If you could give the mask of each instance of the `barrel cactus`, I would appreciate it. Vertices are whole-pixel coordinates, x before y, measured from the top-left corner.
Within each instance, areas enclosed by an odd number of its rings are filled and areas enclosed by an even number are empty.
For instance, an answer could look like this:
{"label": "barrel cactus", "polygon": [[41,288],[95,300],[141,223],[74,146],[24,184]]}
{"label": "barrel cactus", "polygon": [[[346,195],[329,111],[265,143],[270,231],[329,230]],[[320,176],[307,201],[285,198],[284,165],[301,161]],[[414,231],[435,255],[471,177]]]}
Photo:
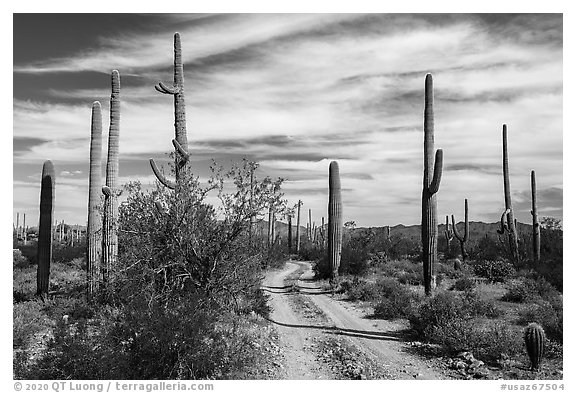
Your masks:
{"label": "barrel cactus", "polygon": [[100,280],[100,269],[102,253],[102,219],[100,211],[100,194],[102,185],[101,172],[102,148],[102,121],[101,104],[97,100],[92,107],[91,130],[90,155],[89,182],[88,209],[87,234],[87,284],[88,296],[90,297],[97,291]]}
{"label": "barrel cactus", "polygon": [[436,194],[439,189],[442,173],[443,154],[441,149],[438,149],[434,156],[434,124],[433,101],[433,80],[431,74],[427,74],[425,80],[425,98],[424,121],[424,169],[422,199],[422,212],[421,233],[423,253],[423,271],[425,291],[426,295],[430,296],[436,285],[435,267],[438,258],[437,253],[438,230],[437,217],[437,207]]}
{"label": "barrel cactus", "polygon": [[161,173],[153,159],[149,159],[153,171],[159,181],[165,186],[174,190],[178,182],[183,176],[186,165],[189,159],[188,144],[186,128],[185,101],[184,88],[184,76],[181,46],[181,39],[179,33],[174,33],[174,68],[173,83],[172,87],[164,85],[161,81],[155,88],[160,93],[174,96],[174,112],[175,120],[174,124],[175,132],[175,139],[172,140],[175,150],[175,168],[176,180],[175,182],[168,179]]}
{"label": "barrel cactus", "polygon": [[531,364],[531,369],[534,371],[538,371],[540,367],[543,356],[545,344],[546,337],[543,328],[539,324],[535,323],[531,323],[524,329],[524,340],[528,356],[530,360]]}
{"label": "barrel cactus", "polygon": [[44,296],[48,294],[49,290],[49,284],[50,266],[52,258],[52,227],[54,207],[55,191],[55,172],[53,164],[50,160],[46,160],[43,165],[41,181],[40,204],[39,229],[37,249],[37,258],[38,262],[37,275],[37,295]]}
{"label": "barrel cactus", "polygon": [[111,81],[112,87],[110,103],[110,119],[106,173],[106,185],[101,188],[105,196],[104,203],[103,234],[102,249],[102,264],[104,280],[108,280],[111,272],[113,268],[116,264],[118,251],[118,198],[120,191],[118,183],[119,161],[119,142],[120,120],[120,79],[118,70],[113,70],[111,76]]}
{"label": "barrel cactus", "polygon": [[329,192],[328,215],[328,257],[331,269],[331,280],[333,283],[337,276],[340,263],[342,244],[342,228],[343,224],[342,209],[341,187],[338,162],[332,161],[329,166]]}

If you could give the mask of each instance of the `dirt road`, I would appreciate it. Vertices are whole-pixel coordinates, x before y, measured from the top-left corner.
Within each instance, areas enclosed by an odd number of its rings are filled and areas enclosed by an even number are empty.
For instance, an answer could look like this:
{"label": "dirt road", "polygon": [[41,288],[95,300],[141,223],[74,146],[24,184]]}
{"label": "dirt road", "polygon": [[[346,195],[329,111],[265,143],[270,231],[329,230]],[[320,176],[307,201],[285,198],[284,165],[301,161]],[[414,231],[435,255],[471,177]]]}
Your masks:
{"label": "dirt road", "polygon": [[401,324],[382,320],[368,319],[361,310],[354,308],[352,304],[341,300],[337,300],[329,293],[320,288],[318,283],[313,281],[313,273],[309,262],[289,261],[283,269],[269,272],[263,284],[263,289],[270,294],[270,304],[273,310],[270,319],[277,327],[279,335],[279,345],[284,359],[281,376],[287,379],[451,379],[443,370],[431,361],[409,352],[410,346],[400,339]]}

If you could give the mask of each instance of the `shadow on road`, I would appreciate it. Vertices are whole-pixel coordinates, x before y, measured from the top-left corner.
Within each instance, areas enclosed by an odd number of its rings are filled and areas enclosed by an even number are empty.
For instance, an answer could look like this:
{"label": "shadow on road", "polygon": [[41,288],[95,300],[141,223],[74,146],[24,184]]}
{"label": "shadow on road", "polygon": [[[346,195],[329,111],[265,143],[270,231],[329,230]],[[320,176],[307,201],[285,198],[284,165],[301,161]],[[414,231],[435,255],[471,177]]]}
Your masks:
{"label": "shadow on road", "polygon": [[392,332],[367,331],[345,328],[341,328],[334,326],[310,325],[292,324],[276,321],[269,318],[265,318],[269,321],[280,326],[295,328],[324,330],[328,333],[353,337],[357,337],[377,340],[400,341],[400,333]]}

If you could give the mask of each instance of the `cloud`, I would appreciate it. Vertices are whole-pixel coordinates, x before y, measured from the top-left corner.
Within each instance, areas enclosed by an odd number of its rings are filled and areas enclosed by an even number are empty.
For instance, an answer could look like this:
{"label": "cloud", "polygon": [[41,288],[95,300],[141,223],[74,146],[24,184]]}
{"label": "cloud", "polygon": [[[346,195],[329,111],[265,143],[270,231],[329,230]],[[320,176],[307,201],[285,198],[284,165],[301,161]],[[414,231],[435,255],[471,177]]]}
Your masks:
{"label": "cloud", "polygon": [[[171,22],[179,24],[184,47],[188,136],[194,169],[204,175],[210,158],[226,161],[247,157],[261,162],[261,174],[287,178],[286,192],[291,201],[301,198],[316,211],[325,211],[328,163],[336,159],[341,164],[346,216],[359,224],[384,225],[419,223],[422,180],[422,123],[424,74],[434,72],[436,147],[444,149],[445,169],[438,200],[440,215],[461,211],[464,197],[469,199],[472,220],[498,220],[502,203],[501,126],[508,123],[511,182],[516,193],[526,192],[530,169],[537,170],[543,189],[562,185],[562,120],[563,80],[561,18],[552,16],[367,15],[206,15],[188,20],[186,16],[164,16],[167,28],[146,33],[130,31],[117,37],[101,37],[101,46],[67,58],[15,66],[16,73],[81,72],[85,70],[107,72],[116,63],[122,75],[135,74],[139,77],[123,79],[120,153],[127,176],[149,176],[148,157],[167,163],[165,153],[173,150],[173,100],[152,90],[156,80],[171,80]],[[103,104],[104,130],[107,134],[109,86],[84,86],[80,89],[50,89],[51,102],[17,100],[14,104],[15,166],[51,157],[69,163],[87,163],[91,102],[99,99]]]}

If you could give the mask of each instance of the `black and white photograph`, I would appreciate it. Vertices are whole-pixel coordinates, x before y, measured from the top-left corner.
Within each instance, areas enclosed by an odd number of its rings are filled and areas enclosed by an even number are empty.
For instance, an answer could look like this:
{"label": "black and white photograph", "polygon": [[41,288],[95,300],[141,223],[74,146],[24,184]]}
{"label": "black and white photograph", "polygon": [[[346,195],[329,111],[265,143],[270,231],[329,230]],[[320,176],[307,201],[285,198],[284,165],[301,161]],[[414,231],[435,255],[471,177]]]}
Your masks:
{"label": "black and white photograph", "polygon": [[459,388],[487,386],[494,390],[520,390],[520,381],[564,392],[563,323],[563,83],[564,13],[255,13],[12,13],[12,61],[12,376],[14,385],[26,390],[26,381],[71,381],[59,391],[98,389],[98,381],[165,381],[154,390],[187,390],[192,380],[200,390],[219,390],[217,380],[278,381],[403,380],[423,389],[426,381],[460,381]]}

